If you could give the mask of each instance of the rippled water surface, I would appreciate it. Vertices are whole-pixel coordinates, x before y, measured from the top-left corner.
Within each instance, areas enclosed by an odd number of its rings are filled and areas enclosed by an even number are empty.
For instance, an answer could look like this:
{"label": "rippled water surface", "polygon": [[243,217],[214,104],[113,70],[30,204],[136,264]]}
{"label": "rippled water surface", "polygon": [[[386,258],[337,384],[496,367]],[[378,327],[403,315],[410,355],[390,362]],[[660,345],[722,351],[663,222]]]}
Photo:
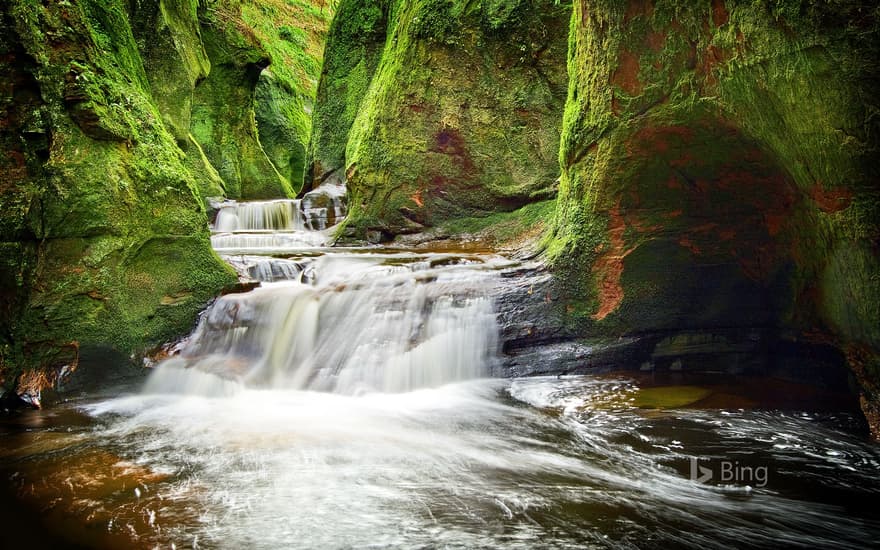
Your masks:
{"label": "rippled water surface", "polygon": [[[880,536],[880,450],[867,440],[850,403],[780,380],[623,376],[486,379],[498,359],[500,334],[493,298],[502,280],[513,280],[520,263],[480,250],[426,250],[326,249],[326,224],[342,216],[338,189],[310,200],[223,204],[214,231],[213,244],[241,275],[261,282],[253,291],[219,297],[203,316],[194,334],[141,385],[0,419],[0,478],[3,482],[0,540],[8,547],[189,548],[544,548],[871,547]],[[513,288],[532,294],[528,283]]]}
{"label": "rippled water surface", "polygon": [[[816,547],[869,547],[880,533],[880,516],[873,505],[880,491],[880,452],[859,434],[850,414],[753,409],[649,408],[657,390],[633,378],[573,377],[473,381],[405,393],[355,396],[292,390],[244,390],[227,397],[135,394],[101,401],[73,403],[49,413],[36,412],[4,425],[3,473],[14,498],[28,508],[22,514],[41,511],[46,530],[34,533],[35,540],[49,533],[94,546],[164,546],[213,548],[482,547],[644,547],[795,544]],[[721,476],[721,460],[767,470],[766,486],[755,479],[701,482],[690,480],[691,456]],[[680,386],[661,386],[667,399],[691,395]]]}

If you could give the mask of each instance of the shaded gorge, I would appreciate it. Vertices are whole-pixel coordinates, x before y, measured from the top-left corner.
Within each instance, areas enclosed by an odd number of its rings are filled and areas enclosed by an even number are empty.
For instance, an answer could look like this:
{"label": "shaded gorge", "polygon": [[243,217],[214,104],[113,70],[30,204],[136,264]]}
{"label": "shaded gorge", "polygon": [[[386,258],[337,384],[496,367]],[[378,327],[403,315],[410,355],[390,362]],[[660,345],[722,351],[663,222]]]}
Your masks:
{"label": "shaded gorge", "polygon": [[[880,493],[880,451],[868,441],[852,397],[777,379],[667,372],[492,379],[505,372],[503,347],[505,294],[534,291],[534,264],[487,251],[443,249],[329,248],[329,233],[307,228],[300,201],[226,204],[218,211],[213,238],[218,250],[243,276],[260,282],[253,290],[219,296],[202,315],[196,330],[140,384],[83,396],[46,411],[30,411],[3,421],[2,476],[8,481],[4,500],[16,511],[3,516],[5,540],[104,547],[248,548],[449,547],[453,548],[799,546],[867,548],[880,530],[880,513],[859,503]],[[288,239],[266,244],[254,236]]]}

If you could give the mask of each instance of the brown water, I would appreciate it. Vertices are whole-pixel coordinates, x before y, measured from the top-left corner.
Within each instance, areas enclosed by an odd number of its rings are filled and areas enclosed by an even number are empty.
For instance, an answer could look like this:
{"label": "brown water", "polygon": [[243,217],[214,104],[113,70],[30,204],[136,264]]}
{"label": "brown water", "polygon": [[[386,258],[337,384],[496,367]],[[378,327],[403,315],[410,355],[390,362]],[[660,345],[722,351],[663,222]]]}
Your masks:
{"label": "brown water", "polygon": [[3,547],[170,548],[544,548],[871,547],[880,535],[880,514],[874,505],[880,495],[880,449],[868,441],[851,399],[776,380],[675,375],[485,379],[498,358],[499,332],[492,296],[502,270],[518,265],[477,247],[433,249],[326,249],[331,233],[310,231],[341,212],[302,208],[296,200],[226,205],[212,241],[239,273],[262,281],[258,289],[217,299],[179,355],[161,364],[146,384],[0,419],[1,539]]}
{"label": "brown water", "polygon": [[[683,376],[667,379],[610,376],[476,381],[405,393],[350,396],[288,390],[245,390],[228,397],[135,394],[96,401],[87,400],[4,419],[0,474],[6,483],[3,534],[6,544],[75,543],[85,547],[269,548],[428,547],[676,547],[749,546],[870,547],[880,533],[880,513],[871,505],[880,492],[880,450],[867,441],[846,400],[778,380],[754,379],[719,380]],[[691,480],[691,457],[715,474],[707,483]],[[726,460],[736,472],[765,471],[767,476],[721,480]]]}

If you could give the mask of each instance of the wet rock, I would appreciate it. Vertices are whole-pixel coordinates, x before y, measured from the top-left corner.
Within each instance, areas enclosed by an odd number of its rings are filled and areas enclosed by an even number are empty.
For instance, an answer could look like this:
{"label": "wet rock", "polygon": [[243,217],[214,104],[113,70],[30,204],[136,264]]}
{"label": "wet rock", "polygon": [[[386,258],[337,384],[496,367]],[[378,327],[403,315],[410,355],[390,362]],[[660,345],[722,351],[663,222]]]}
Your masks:
{"label": "wet rock", "polygon": [[502,271],[500,284],[494,298],[501,334],[501,358],[492,371],[497,376],[567,375],[615,372],[680,372],[710,374],[771,376],[846,392],[850,378],[842,352],[828,344],[792,340],[776,330],[765,327],[717,328],[683,330],[650,331],[619,337],[588,336],[569,323],[563,292],[557,279],[539,262]]}
{"label": "wet rock", "polygon": [[[878,107],[878,21],[856,3],[782,12],[775,6],[756,3],[727,10],[720,1],[713,12],[705,4],[658,0],[618,10],[609,4],[575,2],[571,28],[570,90],[563,126],[560,155],[562,172],[551,260],[585,336],[660,335],[662,340],[645,360],[659,369],[680,368],[685,371],[713,361],[720,371],[743,372],[764,368],[814,378],[823,368],[839,379],[834,358],[803,340],[811,331],[828,331],[833,348],[860,346],[880,358],[880,264],[876,162],[879,134],[863,125]],[[876,372],[854,369],[867,402],[880,399]],[[758,342],[746,335],[755,330]]]}
{"label": "wet rock", "polygon": [[260,281],[252,280],[244,280],[231,285],[228,285],[221,290],[221,295],[246,293],[260,286]]}
{"label": "wet rock", "polygon": [[397,0],[383,4],[363,1],[342,2],[327,43],[323,77],[318,91],[310,156],[312,179],[318,179],[331,170],[345,172],[354,201],[348,223],[363,237],[367,230],[398,234],[420,232],[452,219],[496,212],[509,212],[553,194],[558,176],[558,133],[566,91],[566,55],[570,5],[546,1],[516,3],[516,9],[496,18],[499,3],[478,5],[464,2],[425,3]]}
{"label": "wet rock", "polygon": [[346,216],[346,207],[345,203],[346,187],[343,181],[335,178],[331,178],[315,189],[304,194],[301,200],[301,209],[308,228],[314,230],[323,230],[340,222]]}

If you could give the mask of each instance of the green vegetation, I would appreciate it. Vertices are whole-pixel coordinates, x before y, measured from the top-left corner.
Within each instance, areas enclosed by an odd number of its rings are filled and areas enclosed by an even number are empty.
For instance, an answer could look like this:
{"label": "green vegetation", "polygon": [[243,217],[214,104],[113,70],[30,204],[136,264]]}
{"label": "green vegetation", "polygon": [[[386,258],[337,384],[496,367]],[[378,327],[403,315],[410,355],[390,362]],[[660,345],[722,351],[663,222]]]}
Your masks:
{"label": "green vegetation", "polygon": [[302,187],[306,149],[310,136],[310,119],[330,10],[314,10],[309,3],[296,0],[278,0],[267,2],[232,0],[213,0],[201,11],[202,36],[213,69],[195,89],[191,132],[225,183],[227,196],[255,199],[294,195]]}
{"label": "green vegetation", "polygon": [[[869,43],[863,26],[870,21],[856,4],[833,13],[817,7],[802,10],[799,3],[780,3],[772,9],[760,7],[711,8],[708,2],[686,8],[674,2],[659,2],[649,10],[625,12],[615,5],[598,2],[575,8],[571,41],[569,100],[566,107],[560,158],[563,170],[559,206],[550,256],[568,261],[575,254],[579,265],[593,265],[612,220],[608,214],[618,207],[626,231],[621,253],[656,244],[649,227],[663,227],[665,233],[681,237],[695,218],[710,220],[721,230],[747,230],[733,215],[749,217],[741,208],[750,208],[766,216],[785,215],[783,227],[766,229],[763,239],[771,239],[790,250],[767,253],[795,258],[803,283],[818,276],[837,239],[877,240],[877,226],[865,220],[876,217],[876,189],[870,189],[866,159],[877,147],[870,126],[872,106],[866,104],[865,76],[877,72],[876,43]],[[711,186],[707,192],[728,193],[711,204],[726,201],[728,209],[689,210],[687,184],[732,176],[731,152],[748,151],[739,166],[776,187],[777,203],[745,204],[749,199]],[[856,286],[864,297],[877,296],[863,271]],[[593,280],[581,286],[599,285],[606,274],[580,270]],[[754,246],[763,237],[740,235],[737,241],[743,246]],[[629,297],[643,309],[642,294],[624,290],[623,306]],[[719,239],[717,235],[688,235],[696,248],[698,239]],[[662,217],[683,208],[683,218],[673,220]],[[671,179],[682,179],[685,191],[680,191]],[[824,196],[841,206],[821,203]],[[597,31],[611,24],[616,32]],[[816,80],[836,83],[828,86],[814,84]],[[840,293],[829,288],[826,297]],[[785,212],[766,212],[777,207]],[[633,318],[622,323],[632,327]]]}
{"label": "green vegetation", "polygon": [[[845,349],[880,348],[880,292],[877,244],[880,240],[876,156],[880,149],[877,93],[880,14],[875,6],[857,2],[814,3],[790,1],[741,5],[730,2],[624,4],[591,0],[574,6],[569,47],[569,93],[564,115],[560,155],[562,173],[557,210],[547,250],[549,258],[569,290],[573,323],[583,330],[613,336],[625,333],[731,326],[774,326],[797,333],[821,333]],[[876,377],[859,375],[868,403],[880,400]],[[877,362],[866,360],[865,373]]]}
{"label": "green vegetation", "polygon": [[185,331],[204,302],[235,277],[209,249],[204,199],[221,196],[249,199],[293,196],[332,176],[348,184],[349,216],[339,230],[347,237],[389,240],[400,234],[471,235],[499,246],[534,237],[560,281],[570,328],[600,336],[747,326],[770,327],[790,337],[834,342],[847,352],[868,403],[880,403],[880,258],[880,191],[878,186],[880,47],[880,9],[866,2],[781,0],[743,4],[718,0],[645,2],[526,0],[247,0],[63,1],[9,0],[0,11],[0,67],[8,77],[0,86],[1,229],[0,362],[11,367],[69,361],[70,349],[108,347],[128,354]]}
{"label": "green vegetation", "polygon": [[556,192],[558,132],[565,82],[565,37],[570,7],[549,2],[522,6],[505,14],[481,3],[443,1],[393,2],[386,5],[343,0],[328,40],[325,68],[319,90],[310,155],[314,181],[337,169],[346,170],[351,209],[345,230],[356,235],[375,230],[387,236],[422,230],[451,220],[513,210],[534,201],[547,199]]}
{"label": "green vegetation", "polygon": [[388,12],[387,3],[361,0],[342,0],[330,28],[325,51],[323,70],[317,93],[308,158],[309,173],[306,178],[305,187],[311,188],[329,173],[345,167],[345,152],[348,135],[379,61],[385,43]]}
{"label": "green vegetation", "polygon": [[[308,115],[318,75],[324,32],[331,13],[304,2],[201,2],[186,0],[129,3],[122,0],[39,3],[31,0],[7,2],[0,11],[0,68],[10,77],[0,88],[0,147],[4,181],[0,187],[3,262],[0,266],[0,375],[8,387],[23,369],[42,368],[50,381],[59,368],[111,351],[119,357],[134,356],[188,331],[205,303],[237,278],[210,248],[203,197],[240,193],[251,196],[290,196],[301,178],[309,135]],[[285,42],[273,21],[287,20],[285,35],[298,40]]]}
{"label": "green vegetation", "polygon": [[532,240],[546,228],[555,208],[555,200],[545,200],[528,204],[519,209],[509,212],[498,212],[479,217],[456,218],[443,223],[438,228],[440,234],[457,236],[464,235],[478,237],[480,241],[489,245],[501,246],[512,245],[522,246],[523,239]]}

